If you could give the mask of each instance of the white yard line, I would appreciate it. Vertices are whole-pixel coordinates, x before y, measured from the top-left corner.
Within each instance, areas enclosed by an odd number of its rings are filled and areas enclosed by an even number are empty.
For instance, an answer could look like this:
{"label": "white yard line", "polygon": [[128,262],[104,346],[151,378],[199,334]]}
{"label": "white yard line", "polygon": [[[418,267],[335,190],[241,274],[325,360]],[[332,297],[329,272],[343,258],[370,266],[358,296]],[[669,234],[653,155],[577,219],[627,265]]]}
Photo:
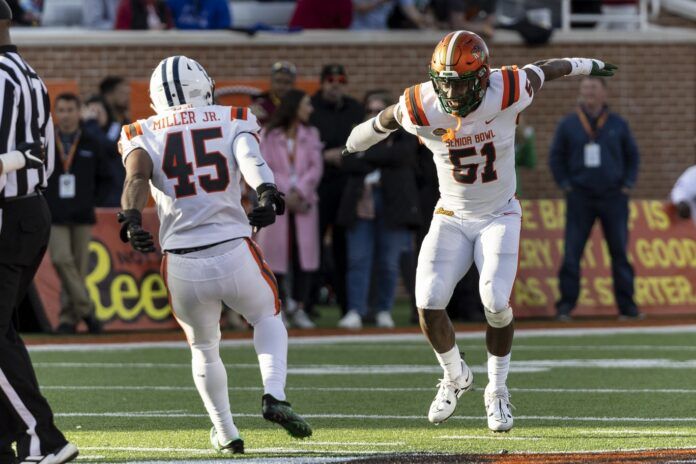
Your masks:
{"label": "white yard line", "polygon": [[[404,374],[442,374],[442,368],[433,363],[426,365],[411,365],[401,364],[385,365],[341,365],[331,364],[297,365],[288,367],[287,374],[292,375],[306,375],[315,376],[338,375],[381,375]],[[190,370],[190,363],[143,363],[139,362],[129,363],[65,362],[36,362],[32,364],[36,368],[69,369],[135,369],[177,368]],[[547,371],[549,367],[522,366],[513,364],[510,368],[510,373],[534,373]],[[224,366],[231,369],[249,369],[258,370],[258,364],[234,363],[228,363]],[[472,372],[477,373],[486,373],[488,369],[484,366],[472,366]]]}
{"label": "white yard line", "polygon": [[[691,369],[696,368],[696,359],[680,361],[660,358],[627,358],[609,359],[552,359],[520,360],[511,362],[510,373],[531,373],[542,372],[555,368],[602,368],[615,369],[619,368],[632,369]],[[442,373],[441,367],[433,363],[425,365],[411,364],[362,365],[318,364],[300,364],[288,366],[288,375],[314,375],[318,376],[333,375],[376,375]],[[34,362],[34,367],[42,368],[107,369],[146,369],[173,368],[190,369],[190,363],[151,363],[135,362],[129,363],[107,362]],[[258,369],[258,365],[254,363],[227,363],[226,367],[232,369]],[[472,365],[472,370],[476,373],[486,373],[488,368],[484,365]]]}
{"label": "white yard line", "polygon": [[[103,450],[145,453],[184,453],[200,455],[217,455],[216,451],[212,449],[190,448],[162,447],[139,447],[135,446],[123,447],[116,446],[102,447],[81,447],[78,449],[89,451],[105,451]],[[274,447],[268,448],[245,448],[245,453],[281,453],[296,454],[326,452],[295,448]],[[393,453],[389,451],[371,450],[332,450],[331,453],[336,454],[382,454]]]}
{"label": "white yard line", "polygon": [[696,436],[696,434],[683,431],[648,430],[648,429],[641,430],[631,429],[600,429],[598,430],[573,432],[583,435],[617,435],[621,434],[634,435],[645,435],[650,436],[654,435],[677,436]]}
{"label": "white yard line", "polygon": [[[578,422],[696,422],[696,417],[669,417],[659,418],[653,417],[649,418],[643,417],[611,417],[535,416],[515,416],[519,420],[532,420]],[[182,413],[140,412],[126,411],[124,412],[102,412],[98,413],[86,412],[56,413],[56,417],[90,417],[141,418],[207,418],[208,414],[196,413]],[[303,414],[303,417],[319,419],[347,419],[370,420],[426,420],[425,416],[421,415],[372,415],[350,414]],[[453,416],[448,420],[484,420],[485,416]],[[235,413],[234,417],[261,417],[256,413]]]}
{"label": "white yard line", "polygon": [[[667,394],[696,394],[696,389],[651,389],[643,388],[639,389],[603,388],[510,388],[510,392],[521,393],[592,393],[641,394],[650,394],[654,393]],[[41,386],[41,390],[76,391],[140,391],[146,390],[157,391],[197,391],[195,387],[177,386],[154,386],[142,385],[123,386],[117,385],[95,386],[81,385],[75,386],[61,385]],[[292,391],[348,392],[406,392],[435,391],[435,387],[287,387],[286,389]],[[229,391],[253,391],[258,392],[262,391],[263,387],[229,387]]]}
{"label": "white yard line", "polygon": [[538,441],[542,439],[538,437],[525,437],[511,436],[496,434],[498,435],[461,435],[443,436],[435,437],[440,439],[457,440],[462,439],[489,440],[516,441]]}
{"label": "white yard line", "polygon": [[[655,334],[696,333],[696,325],[678,325],[676,326],[646,327],[571,328],[541,329],[516,329],[515,335],[517,339],[530,337],[585,336],[627,334]],[[188,348],[185,341],[172,342],[172,341],[160,342],[104,343],[45,344],[28,346],[29,350],[37,352],[48,351],[103,351],[130,350],[146,348]],[[370,342],[425,342],[422,334],[415,334],[345,335],[299,337],[291,337],[288,342],[292,345],[305,345]],[[252,346],[253,342],[250,338],[239,340],[223,340],[220,345],[224,347],[243,346]],[[457,334],[457,340],[483,339],[485,331],[474,332],[461,332]]]}

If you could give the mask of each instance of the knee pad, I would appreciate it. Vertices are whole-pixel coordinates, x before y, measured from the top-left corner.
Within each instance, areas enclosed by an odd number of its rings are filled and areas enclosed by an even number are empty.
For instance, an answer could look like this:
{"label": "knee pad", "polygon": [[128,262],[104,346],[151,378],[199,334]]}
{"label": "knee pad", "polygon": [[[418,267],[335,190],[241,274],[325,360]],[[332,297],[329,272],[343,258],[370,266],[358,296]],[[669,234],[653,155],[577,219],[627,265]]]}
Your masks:
{"label": "knee pad", "polygon": [[504,310],[496,312],[491,311],[487,308],[484,308],[484,313],[487,321],[490,326],[496,328],[500,328],[507,327],[513,320],[513,313],[511,307],[508,305]]}

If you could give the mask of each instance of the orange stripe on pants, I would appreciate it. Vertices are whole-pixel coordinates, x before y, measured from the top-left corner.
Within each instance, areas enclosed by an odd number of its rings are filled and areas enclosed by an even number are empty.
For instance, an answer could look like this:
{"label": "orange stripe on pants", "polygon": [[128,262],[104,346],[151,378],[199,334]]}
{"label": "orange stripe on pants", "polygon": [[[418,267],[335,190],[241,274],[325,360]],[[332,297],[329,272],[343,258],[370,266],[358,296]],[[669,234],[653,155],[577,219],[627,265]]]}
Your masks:
{"label": "orange stripe on pants", "polygon": [[281,304],[280,303],[279,294],[276,280],[274,275],[266,263],[260,250],[253,240],[245,238],[248,247],[258,266],[262,276],[266,282],[267,282],[273,293],[275,302],[275,314],[277,315],[280,311]]}

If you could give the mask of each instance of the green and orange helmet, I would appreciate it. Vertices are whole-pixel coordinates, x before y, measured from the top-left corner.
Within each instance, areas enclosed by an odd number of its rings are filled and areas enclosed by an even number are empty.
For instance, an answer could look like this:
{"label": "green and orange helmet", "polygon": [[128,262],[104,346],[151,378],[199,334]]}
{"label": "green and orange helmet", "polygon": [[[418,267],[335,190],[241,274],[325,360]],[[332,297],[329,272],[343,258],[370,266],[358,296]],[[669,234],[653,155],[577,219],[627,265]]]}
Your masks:
{"label": "green and orange helmet", "polygon": [[448,113],[458,116],[465,116],[477,108],[483,99],[488,85],[490,72],[488,48],[482,38],[476,34],[468,31],[456,31],[448,34],[439,42],[434,51],[430,65],[429,72],[435,91],[444,110]]}

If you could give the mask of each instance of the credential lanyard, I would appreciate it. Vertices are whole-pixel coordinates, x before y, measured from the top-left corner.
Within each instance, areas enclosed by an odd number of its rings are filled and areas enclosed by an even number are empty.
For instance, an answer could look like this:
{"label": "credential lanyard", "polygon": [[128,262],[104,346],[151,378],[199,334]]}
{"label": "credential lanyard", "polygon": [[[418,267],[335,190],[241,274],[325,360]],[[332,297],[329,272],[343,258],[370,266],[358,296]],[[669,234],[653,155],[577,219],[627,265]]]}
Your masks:
{"label": "credential lanyard", "polygon": [[597,139],[597,134],[601,129],[606,122],[608,118],[608,111],[605,107],[597,120],[596,129],[593,129],[587,116],[583,110],[580,107],[576,108],[576,112],[583,127],[588,136],[591,140],[593,142]]}
{"label": "credential lanyard", "polygon": [[80,139],[81,135],[81,131],[78,131],[74,141],[66,157],[65,148],[63,144],[62,139],[57,134],[57,146],[63,167],[64,173],[68,173],[73,162],[74,158]]}

